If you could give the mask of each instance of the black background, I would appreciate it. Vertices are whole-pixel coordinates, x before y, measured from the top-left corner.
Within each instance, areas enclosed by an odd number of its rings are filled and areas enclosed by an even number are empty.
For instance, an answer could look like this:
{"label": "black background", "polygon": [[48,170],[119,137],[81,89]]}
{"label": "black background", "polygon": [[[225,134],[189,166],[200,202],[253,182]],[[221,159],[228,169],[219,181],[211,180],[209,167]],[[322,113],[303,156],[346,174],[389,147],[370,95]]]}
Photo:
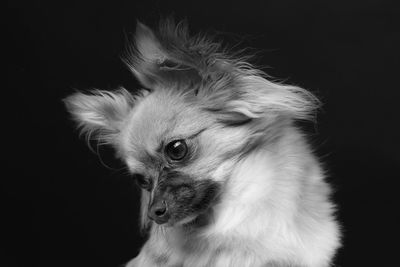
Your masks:
{"label": "black background", "polygon": [[263,1],[130,1],[9,1],[6,11],[7,34],[1,43],[6,43],[7,84],[1,95],[3,111],[2,121],[3,143],[8,148],[4,153],[6,159],[1,181],[2,195],[6,197],[1,209],[3,227],[1,242],[5,245],[4,256],[0,261],[0,266],[118,266],[136,255],[143,241],[137,226],[138,192],[121,164],[114,158],[111,149],[101,148],[100,157],[90,151],[73,126],[60,99],[79,89],[113,89],[121,85],[134,91],[139,86],[120,59],[128,39],[134,31],[137,18],[153,27],[161,15],[174,14],[177,19],[187,18],[193,32],[212,30],[226,33],[228,42],[241,42],[238,48],[249,47],[263,51],[257,58],[257,63],[264,66],[269,74],[309,89],[317,94],[324,103],[316,127],[310,126],[308,130],[317,153],[328,169],[329,179],[335,189],[334,198],[339,207],[338,216],[343,226],[345,246],[339,252],[335,261],[336,266],[398,266],[398,191],[399,141],[399,84],[400,12],[394,1],[303,1],[285,0]]}

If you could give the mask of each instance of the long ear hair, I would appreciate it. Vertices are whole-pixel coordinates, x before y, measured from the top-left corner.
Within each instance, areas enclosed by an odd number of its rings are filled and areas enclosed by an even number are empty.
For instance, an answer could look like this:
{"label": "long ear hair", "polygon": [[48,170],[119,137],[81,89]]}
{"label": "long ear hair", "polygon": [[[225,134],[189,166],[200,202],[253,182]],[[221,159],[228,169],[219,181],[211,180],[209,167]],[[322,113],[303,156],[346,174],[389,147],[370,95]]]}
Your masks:
{"label": "long ear hair", "polygon": [[134,106],[135,98],[126,90],[121,88],[113,92],[100,90],[95,90],[87,94],[78,92],[68,97],[63,100],[66,106],[68,111],[72,114],[73,118],[77,123],[78,127],[83,135],[85,135],[87,140],[94,139],[98,140],[101,143],[112,143],[116,136],[120,131],[124,121]]}
{"label": "long ear hair", "polygon": [[270,118],[283,117],[293,119],[314,119],[315,111],[319,106],[319,100],[306,90],[299,87],[270,81],[265,73],[253,67],[247,60],[250,56],[244,56],[240,53],[231,52],[220,43],[203,34],[190,36],[187,24],[183,21],[177,24],[170,18],[161,22],[158,31],[154,32],[145,25],[138,23],[135,39],[135,45],[130,48],[125,58],[126,62],[134,74],[143,85],[151,89],[166,88],[173,90],[182,90],[189,94],[194,94],[198,97],[194,100],[207,110],[219,115],[221,121],[236,125],[246,121],[259,118]]}
{"label": "long ear hair", "polygon": [[236,78],[235,85],[230,87],[226,86],[218,88],[218,94],[210,94],[204,104],[208,110],[215,111],[219,116],[220,121],[229,124],[237,124],[241,122],[255,120],[259,121],[261,120],[272,122],[279,118],[286,118],[292,120],[315,120],[316,109],[320,106],[320,102],[313,94],[306,90],[297,86],[281,84],[267,80],[262,73],[258,74],[245,75]]}
{"label": "long ear hair", "polygon": [[153,89],[158,86],[176,86],[180,84],[184,85],[188,83],[198,82],[201,78],[197,68],[187,60],[184,50],[180,51],[182,45],[187,45],[187,28],[183,22],[176,27],[172,19],[168,19],[160,23],[160,30],[155,33],[149,28],[140,22],[137,23],[134,45],[128,47],[123,60],[128,66],[132,72],[143,86],[150,89]]}
{"label": "long ear hair", "polygon": [[229,50],[209,35],[200,34],[190,36],[188,26],[185,20],[175,24],[174,19],[170,17],[160,21],[159,28],[154,32],[142,23],[138,22],[134,39],[134,45],[129,46],[123,58],[124,61],[139,81],[147,88],[153,89],[160,86],[187,87],[197,87],[201,84],[217,79],[226,72],[231,72],[241,70],[238,66],[242,64],[247,65],[243,60],[248,56],[239,56],[240,52],[236,52],[229,55],[226,50]]}

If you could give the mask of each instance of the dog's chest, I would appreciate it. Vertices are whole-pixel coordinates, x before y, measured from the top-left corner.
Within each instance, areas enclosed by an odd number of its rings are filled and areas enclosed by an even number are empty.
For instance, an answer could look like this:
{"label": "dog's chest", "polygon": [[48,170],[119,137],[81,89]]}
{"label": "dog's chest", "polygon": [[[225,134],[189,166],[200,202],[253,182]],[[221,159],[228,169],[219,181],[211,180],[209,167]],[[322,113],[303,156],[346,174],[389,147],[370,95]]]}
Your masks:
{"label": "dog's chest", "polygon": [[223,250],[221,245],[217,245],[216,243],[209,240],[197,237],[191,235],[183,236],[180,234],[170,236],[166,241],[169,246],[170,258],[169,256],[168,266],[181,267],[211,266],[213,266],[215,259],[220,253]]}

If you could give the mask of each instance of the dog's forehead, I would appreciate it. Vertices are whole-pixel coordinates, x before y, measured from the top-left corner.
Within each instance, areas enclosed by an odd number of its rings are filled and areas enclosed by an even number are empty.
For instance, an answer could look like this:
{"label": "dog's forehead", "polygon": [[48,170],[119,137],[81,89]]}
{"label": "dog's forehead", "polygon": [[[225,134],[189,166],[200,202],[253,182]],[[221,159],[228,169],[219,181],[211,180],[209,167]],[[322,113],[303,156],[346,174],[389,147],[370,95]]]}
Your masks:
{"label": "dog's forehead", "polygon": [[188,134],[196,131],[202,125],[197,123],[199,115],[196,107],[188,105],[184,100],[184,98],[178,94],[173,94],[166,91],[156,91],[146,96],[138,102],[131,116],[127,121],[121,136],[123,154],[127,157],[131,159],[131,164],[140,165],[143,163],[141,159],[157,155],[164,141],[176,138],[181,138]]}

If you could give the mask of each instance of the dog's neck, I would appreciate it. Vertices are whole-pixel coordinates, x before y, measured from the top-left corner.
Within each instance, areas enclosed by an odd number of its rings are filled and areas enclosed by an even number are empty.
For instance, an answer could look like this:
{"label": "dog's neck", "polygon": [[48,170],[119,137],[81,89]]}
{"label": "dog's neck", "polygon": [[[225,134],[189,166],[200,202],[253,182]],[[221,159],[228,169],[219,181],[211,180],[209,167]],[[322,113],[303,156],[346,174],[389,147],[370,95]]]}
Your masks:
{"label": "dog's neck", "polygon": [[[174,247],[179,255],[183,257],[201,255],[209,255],[221,250],[235,251],[235,253],[250,251],[271,261],[285,259],[303,264],[324,261],[320,256],[322,252],[327,253],[333,253],[332,247],[338,242],[337,230],[332,220],[332,205],[326,200],[330,190],[322,180],[323,174],[316,159],[312,155],[305,139],[297,129],[289,127],[279,140],[254,150],[235,164],[230,166],[232,170],[228,179],[219,203],[213,207],[206,220],[194,227],[188,227],[176,226],[151,233],[157,235],[164,235],[160,238],[170,247]],[[229,163],[224,169],[229,169]]]}

